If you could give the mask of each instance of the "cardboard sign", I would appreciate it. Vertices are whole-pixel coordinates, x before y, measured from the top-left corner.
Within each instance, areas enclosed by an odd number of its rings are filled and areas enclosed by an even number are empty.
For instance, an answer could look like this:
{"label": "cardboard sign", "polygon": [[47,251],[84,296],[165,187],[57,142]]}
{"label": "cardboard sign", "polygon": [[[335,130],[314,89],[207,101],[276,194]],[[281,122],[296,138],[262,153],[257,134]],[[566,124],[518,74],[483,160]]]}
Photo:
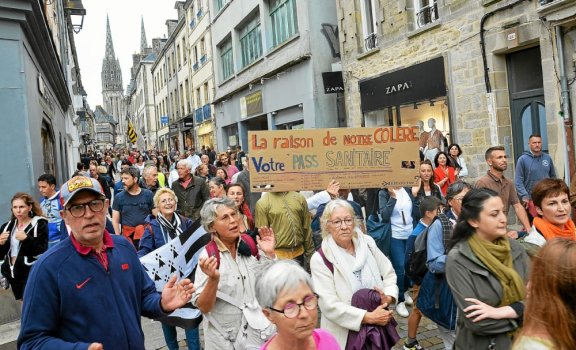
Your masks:
{"label": "cardboard sign", "polygon": [[248,131],[251,192],[273,192],[309,190],[321,190],[326,188],[330,180],[334,179],[339,182],[341,187],[349,189],[360,188],[378,188],[396,186],[416,186],[419,181],[419,139],[417,127],[379,127],[375,128],[354,128],[260,131]]}

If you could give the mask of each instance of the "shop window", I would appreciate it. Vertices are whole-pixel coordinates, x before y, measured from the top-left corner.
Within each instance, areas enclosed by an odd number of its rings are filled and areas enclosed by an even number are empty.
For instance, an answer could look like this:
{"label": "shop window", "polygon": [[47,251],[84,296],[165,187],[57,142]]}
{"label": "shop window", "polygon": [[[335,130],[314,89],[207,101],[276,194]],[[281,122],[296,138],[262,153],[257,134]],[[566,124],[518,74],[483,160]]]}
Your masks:
{"label": "shop window", "polygon": [[297,17],[296,4],[295,0],[270,0],[270,14],[272,34],[272,47],[275,47],[284,42],[298,33]]}
{"label": "shop window", "polygon": [[248,22],[239,32],[241,52],[241,62],[243,68],[255,61],[262,56],[262,45],[261,40],[260,19],[257,13],[256,14],[253,19]]}
{"label": "shop window", "polygon": [[437,0],[414,0],[414,10],[416,27],[419,28],[427,25],[437,21],[439,17],[438,13],[438,9]]}
{"label": "shop window", "polygon": [[416,126],[419,128],[420,144],[420,148],[426,158],[433,162],[435,154],[441,151],[446,151],[447,145],[451,142],[450,131],[449,112],[445,97],[435,99],[419,101],[415,103],[397,106],[391,106],[381,109],[363,113],[366,127],[389,126]]}
{"label": "shop window", "polygon": [[374,49],[378,46],[377,35],[377,18],[376,14],[377,4],[377,0],[360,0],[362,27],[364,43],[364,50],[367,51]]}

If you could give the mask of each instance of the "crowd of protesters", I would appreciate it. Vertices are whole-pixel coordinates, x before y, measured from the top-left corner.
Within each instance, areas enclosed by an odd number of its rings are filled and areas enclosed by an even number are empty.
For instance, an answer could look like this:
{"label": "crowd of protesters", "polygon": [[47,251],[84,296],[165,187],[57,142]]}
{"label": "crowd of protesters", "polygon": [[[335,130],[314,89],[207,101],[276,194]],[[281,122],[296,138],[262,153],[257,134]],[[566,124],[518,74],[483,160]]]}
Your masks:
{"label": "crowd of protesters", "polygon": [[[433,162],[423,159],[419,167],[421,182],[415,187],[352,190],[341,188],[335,180],[317,194],[296,191],[261,193],[250,190],[249,161],[240,147],[219,153],[208,146],[183,152],[129,151],[85,154],[71,178],[59,189],[52,174],[44,174],[37,179],[42,200],[39,204],[30,194],[16,193],[11,201],[11,219],[0,227],[1,272],[16,298],[23,303],[22,330],[18,341],[20,349],[69,348],[107,349],[112,348],[143,349],[140,315],[158,319],[189,302],[203,314],[203,342],[196,327],[185,330],[188,349],[228,349],[391,349],[399,340],[395,317],[408,317],[408,337],[402,340],[404,350],[424,349],[418,342],[418,324],[423,316],[437,324],[445,349],[576,349],[575,294],[576,229],[571,217],[576,195],[576,180],[569,186],[556,176],[550,159],[542,156],[539,135],[529,137],[530,153],[520,166],[533,169],[512,180],[503,176],[508,164],[504,148],[496,146],[486,150],[487,173],[473,185],[464,181],[470,176],[459,145],[451,144],[448,153],[439,152]],[[160,294],[137,261],[179,236],[198,219],[212,238],[200,257],[193,275],[179,281],[172,279]],[[421,234],[424,238],[425,270],[421,279],[412,279],[408,268]],[[386,250],[371,237],[365,218],[375,216],[384,224],[391,242]],[[174,326],[161,322],[168,349],[179,349]],[[86,306],[75,315],[68,303],[82,303],[89,299],[102,307]],[[511,231],[508,220],[510,205],[523,228]],[[74,287],[87,295],[78,296],[67,289]],[[535,162],[544,159],[547,169],[539,169]],[[116,274],[124,272],[127,277],[123,283]],[[89,332],[81,332],[89,324],[93,326]],[[522,193],[515,191],[523,180]],[[523,317],[533,311],[534,319]]]}

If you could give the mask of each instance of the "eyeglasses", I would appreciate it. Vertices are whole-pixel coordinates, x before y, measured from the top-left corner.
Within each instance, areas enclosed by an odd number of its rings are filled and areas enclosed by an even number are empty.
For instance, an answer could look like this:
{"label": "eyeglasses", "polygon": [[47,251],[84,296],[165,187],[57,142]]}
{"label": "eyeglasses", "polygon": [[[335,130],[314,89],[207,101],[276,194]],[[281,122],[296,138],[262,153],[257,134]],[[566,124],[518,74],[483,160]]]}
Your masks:
{"label": "eyeglasses", "polygon": [[276,312],[284,314],[284,316],[291,319],[295,318],[299,315],[302,305],[307,310],[311,311],[316,309],[318,304],[318,295],[314,293],[315,294],[308,295],[304,298],[302,303],[294,303],[290,302],[286,304],[282,311],[271,307],[268,308]]}
{"label": "eyeglasses", "polygon": [[175,201],[175,200],[171,198],[167,198],[162,200],[159,202],[162,204],[174,203]]}
{"label": "eyeglasses", "polygon": [[70,212],[73,217],[78,218],[82,217],[85,213],[86,209],[86,206],[90,207],[90,210],[95,213],[97,212],[101,212],[102,211],[104,207],[105,199],[95,199],[87,203],[78,204],[70,206],[67,210]]}
{"label": "eyeglasses", "polygon": [[354,219],[352,218],[345,218],[347,219],[330,220],[327,222],[331,223],[336,226],[342,226],[342,222],[343,223],[346,225],[344,226],[350,226],[354,223]]}

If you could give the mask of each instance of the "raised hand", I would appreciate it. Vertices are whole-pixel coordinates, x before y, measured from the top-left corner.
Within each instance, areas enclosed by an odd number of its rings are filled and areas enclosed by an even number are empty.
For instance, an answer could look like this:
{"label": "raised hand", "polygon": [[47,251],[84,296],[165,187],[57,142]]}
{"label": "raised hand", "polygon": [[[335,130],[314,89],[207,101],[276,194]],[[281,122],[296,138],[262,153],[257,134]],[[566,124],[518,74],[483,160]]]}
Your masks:
{"label": "raised hand", "polygon": [[201,257],[199,259],[199,265],[201,270],[211,279],[218,280],[220,276],[220,274],[217,267],[218,262],[215,256],[212,256],[207,258]]}
{"label": "raised hand", "polygon": [[260,248],[267,256],[271,258],[275,258],[275,250],[274,252],[275,244],[275,236],[272,228],[265,226],[258,228],[258,236],[256,237],[257,243]]}
{"label": "raised hand", "polygon": [[326,190],[332,198],[337,198],[339,193],[340,185],[336,180],[332,179],[328,185]]}
{"label": "raised hand", "polygon": [[178,282],[176,275],[173,275],[163,288],[161,296],[161,303],[162,309],[166,312],[171,312],[183,306],[191,300],[192,295],[195,290],[193,283],[188,279],[184,279]]}

